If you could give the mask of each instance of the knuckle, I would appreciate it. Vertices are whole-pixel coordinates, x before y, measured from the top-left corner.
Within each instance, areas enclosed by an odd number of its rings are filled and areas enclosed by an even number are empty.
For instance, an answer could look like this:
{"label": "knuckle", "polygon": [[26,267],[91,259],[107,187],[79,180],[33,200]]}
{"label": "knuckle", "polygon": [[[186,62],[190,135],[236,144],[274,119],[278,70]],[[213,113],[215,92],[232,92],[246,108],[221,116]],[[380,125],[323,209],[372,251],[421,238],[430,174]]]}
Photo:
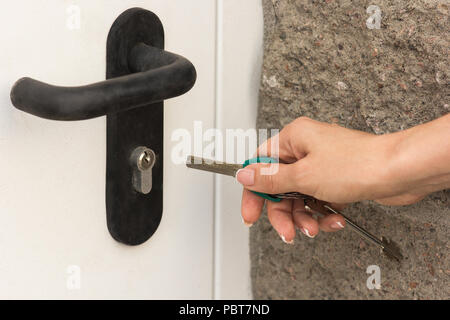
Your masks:
{"label": "knuckle", "polygon": [[308,132],[314,130],[319,122],[308,117],[304,116],[303,116],[296,119],[288,125],[289,129],[292,133],[301,131],[302,135],[308,134]]}
{"label": "knuckle", "polygon": [[302,117],[297,118],[293,121],[290,123],[294,126],[302,126],[311,122],[313,120],[305,116],[300,116]]}
{"label": "knuckle", "polygon": [[302,116],[296,119],[298,122],[308,122],[312,121],[312,119],[306,116]]}
{"label": "knuckle", "polygon": [[287,126],[288,129],[291,130],[296,129],[303,126],[304,124],[310,120],[308,117],[300,117],[296,119],[295,119],[290,123]]}

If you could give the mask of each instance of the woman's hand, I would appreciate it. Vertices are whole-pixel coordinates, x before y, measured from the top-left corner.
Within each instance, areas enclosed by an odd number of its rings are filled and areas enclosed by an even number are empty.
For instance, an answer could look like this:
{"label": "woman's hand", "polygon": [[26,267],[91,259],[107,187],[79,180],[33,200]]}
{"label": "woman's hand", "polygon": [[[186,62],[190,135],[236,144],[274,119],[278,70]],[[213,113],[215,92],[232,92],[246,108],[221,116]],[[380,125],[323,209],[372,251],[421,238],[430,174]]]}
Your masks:
{"label": "woman's hand", "polygon": [[[251,225],[259,219],[265,200],[254,194],[250,190],[272,194],[296,191],[330,203],[337,209],[343,208],[344,204],[364,200],[375,200],[383,204],[396,205],[410,204],[420,200],[431,191],[443,189],[450,183],[450,168],[446,167],[436,180],[437,170],[428,171],[425,164],[435,161],[443,161],[420,155],[414,146],[430,149],[429,141],[423,141],[423,136],[431,135],[430,140],[437,131],[432,129],[433,122],[400,132],[379,136],[317,121],[302,117],[295,120],[258,148],[258,155],[277,157],[284,163],[276,164],[252,164],[238,171],[236,178],[245,187],[242,202],[242,215],[245,225]],[[306,211],[302,200],[284,200],[278,203],[267,201],[268,219],[285,242],[292,243],[297,227],[307,236],[314,237],[320,229],[327,232],[340,230],[346,225],[341,215],[332,215],[316,220]],[[450,117],[446,116],[434,122],[445,119],[441,126],[447,128],[447,140],[450,133]],[[443,156],[450,160],[450,151]],[[423,161],[424,165],[418,164],[417,160]]]}

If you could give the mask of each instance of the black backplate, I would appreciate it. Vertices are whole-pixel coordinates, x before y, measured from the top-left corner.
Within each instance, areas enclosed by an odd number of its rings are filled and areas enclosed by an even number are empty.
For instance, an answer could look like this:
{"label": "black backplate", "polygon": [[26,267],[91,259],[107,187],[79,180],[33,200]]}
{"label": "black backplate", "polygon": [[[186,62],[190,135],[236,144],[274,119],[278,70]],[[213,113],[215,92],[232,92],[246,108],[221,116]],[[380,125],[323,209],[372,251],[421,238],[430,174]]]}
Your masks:
{"label": "black backplate", "polygon": [[[114,239],[128,245],[139,245],[151,237],[158,227],[162,216],[163,202],[163,101],[123,112],[107,115],[107,153],[106,196],[107,224],[110,233]],[[140,8],[134,8],[126,11],[117,18],[110,30],[107,42],[107,79],[119,77],[131,73],[128,62],[129,53],[134,46],[141,42],[159,48],[164,49],[164,30],[159,18],[151,12]],[[136,192],[133,187],[132,182],[133,168],[130,162],[130,156],[133,150],[140,146],[150,147],[156,154],[156,162],[152,170],[153,182],[152,191],[146,195]]]}

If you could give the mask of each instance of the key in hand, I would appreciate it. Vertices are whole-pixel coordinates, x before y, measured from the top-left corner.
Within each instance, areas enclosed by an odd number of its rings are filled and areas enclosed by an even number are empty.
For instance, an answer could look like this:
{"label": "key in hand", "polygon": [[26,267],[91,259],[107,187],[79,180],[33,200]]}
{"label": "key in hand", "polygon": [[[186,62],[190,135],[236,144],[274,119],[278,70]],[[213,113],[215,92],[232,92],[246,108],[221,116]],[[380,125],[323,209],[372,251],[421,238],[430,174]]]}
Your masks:
{"label": "key in hand", "polygon": [[[386,256],[399,262],[404,258],[395,243],[383,237],[380,239],[369,232],[338,211],[334,209],[327,203],[306,195],[296,192],[283,193],[271,195],[257,192],[255,193],[270,201],[280,202],[283,199],[299,199],[304,200],[306,210],[323,216],[331,214],[340,214],[351,228],[353,230],[366,240],[380,248]],[[275,163],[276,159],[264,157],[247,160],[243,165],[235,164],[222,163],[209,159],[200,158],[200,157],[189,156],[186,163],[187,167],[235,177],[238,170],[241,169],[251,163],[257,163],[261,162],[268,163]]]}

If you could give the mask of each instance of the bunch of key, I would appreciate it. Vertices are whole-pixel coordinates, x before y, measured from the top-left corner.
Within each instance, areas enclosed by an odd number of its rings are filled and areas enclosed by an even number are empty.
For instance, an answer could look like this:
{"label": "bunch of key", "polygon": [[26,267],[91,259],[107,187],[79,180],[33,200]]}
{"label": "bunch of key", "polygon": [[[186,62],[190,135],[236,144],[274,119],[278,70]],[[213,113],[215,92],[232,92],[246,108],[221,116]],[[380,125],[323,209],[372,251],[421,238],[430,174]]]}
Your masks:
{"label": "bunch of key", "polygon": [[[302,199],[305,205],[305,209],[310,212],[321,216],[325,216],[331,214],[340,214],[345,220],[348,226],[366,240],[380,248],[383,253],[389,258],[393,259],[399,262],[403,259],[403,257],[397,245],[392,241],[384,237],[378,238],[360,226],[340,212],[332,208],[329,203],[319,200],[307,195],[296,192],[289,192],[287,193],[272,194],[268,195],[259,193],[255,193],[267,199],[274,201],[280,201],[283,199]],[[243,168],[247,164],[252,162],[246,161],[245,165],[224,163],[199,157],[192,156],[188,156],[186,163],[187,167],[204,171],[207,171],[224,175],[235,177],[238,170]]]}

